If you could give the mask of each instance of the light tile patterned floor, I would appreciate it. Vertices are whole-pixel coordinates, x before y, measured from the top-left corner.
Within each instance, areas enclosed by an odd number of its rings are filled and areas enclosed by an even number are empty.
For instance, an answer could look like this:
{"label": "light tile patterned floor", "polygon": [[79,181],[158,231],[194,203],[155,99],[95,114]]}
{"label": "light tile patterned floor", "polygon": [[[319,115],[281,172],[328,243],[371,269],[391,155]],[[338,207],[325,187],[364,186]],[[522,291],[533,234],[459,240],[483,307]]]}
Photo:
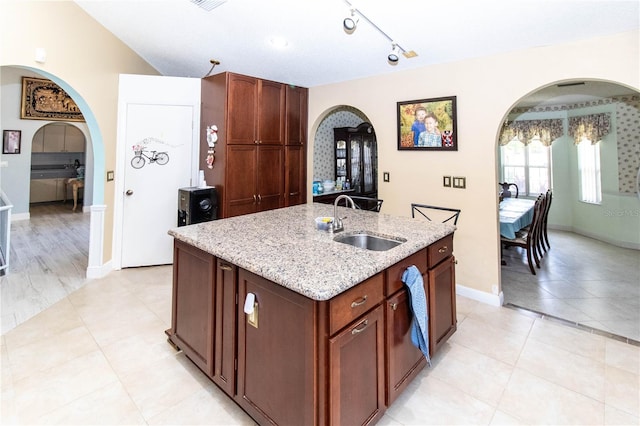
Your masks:
{"label": "light tile patterned floor", "polygon": [[[255,423],[209,381],[181,352],[177,352],[167,343],[164,330],[170,327],[171,266],[117,270],[104,279],[92,281],[55,304],[2,336],[0,357],[2,386],[0,423],[5,424],[192,424],[246,425]],[[640,423],[640,348],[512,309],[489,306],[458,296],[458,330],[433,360],[433,366],[424,370],[385,414],[380,425],[437,424],[635,424]]]}
{"label": "light tile patterned floor", "polygon": [[502,269],[502,286],[505,302],[599,330],[605,331],[640,342],[640,251],[618,247],[570,232],[549,230],[551,248],[543,258],[536,275],[531,274],[528,267],[524,250],[513,247],[503,250],[503,256],[507,263]]}

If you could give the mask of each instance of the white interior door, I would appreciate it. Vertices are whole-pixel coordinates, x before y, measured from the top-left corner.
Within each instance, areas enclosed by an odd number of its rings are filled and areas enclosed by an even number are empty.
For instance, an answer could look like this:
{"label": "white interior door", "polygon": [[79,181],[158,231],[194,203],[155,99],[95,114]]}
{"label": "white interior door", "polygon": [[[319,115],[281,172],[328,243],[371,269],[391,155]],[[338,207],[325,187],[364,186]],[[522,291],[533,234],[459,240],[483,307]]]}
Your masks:
{"label": "white interior door", "polygon": [[118,141],[116,178],[116,203],[114,247],[114,268],[170,264],[173,258],[173,239],[167,233],[168,229],[177,227],[178,189],[190,186],[197,174],[200,104],[200,81],[196,79],[150,76],[121,75],[120,80],[118,122]]}
{"label": "white interior door", "polygon": [[189,186],[191,176],[190,161],[192,152],[191,145],[193,110],[192,106],[146,105],[129,104],[127,108],[127,129],[125,162],[122,267],[168,264],[172,263],[173,239],[166,233],[169,229],[177,226],[178,188]]}

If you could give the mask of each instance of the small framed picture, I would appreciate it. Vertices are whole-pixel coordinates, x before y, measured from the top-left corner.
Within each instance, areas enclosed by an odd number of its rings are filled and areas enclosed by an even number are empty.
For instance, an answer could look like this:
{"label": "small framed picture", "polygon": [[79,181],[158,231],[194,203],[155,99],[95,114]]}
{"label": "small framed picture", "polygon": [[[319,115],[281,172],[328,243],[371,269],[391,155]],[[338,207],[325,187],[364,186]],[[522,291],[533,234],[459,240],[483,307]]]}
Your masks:
{"label": "small framed picture", "polygon": [[398,131],[398,150],[458,151],[457,136],[456,96],[446,97],[398,102],[397,107]]}
{"label": "small framed picture", "polygon": [[3,130],[3,154],[20,154],[21,142],[21,130]]}

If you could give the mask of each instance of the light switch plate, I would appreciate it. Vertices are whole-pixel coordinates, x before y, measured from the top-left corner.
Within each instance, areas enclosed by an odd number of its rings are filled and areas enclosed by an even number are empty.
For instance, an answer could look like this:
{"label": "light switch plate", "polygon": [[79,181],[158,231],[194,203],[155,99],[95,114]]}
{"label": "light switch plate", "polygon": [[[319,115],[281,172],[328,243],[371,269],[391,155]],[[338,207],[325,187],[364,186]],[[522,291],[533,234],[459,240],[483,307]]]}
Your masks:
{"label": "light switch plate", "polygon": [[388,182],[390,181],[390,177],[389,172],[383,172],[383,180],[384,182]]}
{"label": "light switch plate", "polygon": [[452,183],[451,182],[451,176],[443,176],[443,186],[446,187],[451,187]]}
{"label": "light switch plate", "polygon": [[107,181],[113,181],[114,179],[114,171],[107,171]]}

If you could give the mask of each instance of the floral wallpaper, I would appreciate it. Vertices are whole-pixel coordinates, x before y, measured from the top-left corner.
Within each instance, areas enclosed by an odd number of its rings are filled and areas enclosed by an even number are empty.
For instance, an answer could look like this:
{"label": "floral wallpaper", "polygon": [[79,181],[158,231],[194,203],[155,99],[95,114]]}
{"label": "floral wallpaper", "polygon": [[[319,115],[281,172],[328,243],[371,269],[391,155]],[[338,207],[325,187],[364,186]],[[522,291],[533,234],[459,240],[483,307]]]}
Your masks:
{"label": "floral wallpaper", "polygon": [[313,161],[313,180],[335,180],[334,162],[335,158],[334,145],[334,136],[333,129],[341,127],[356,127],[361,123],[369,120],[362,112],[355,108],[347,106],[341,106],[336,109],[325,118],[320,124],[315,135],[315,139]]}
{"label": "floral wallpaper", "polygon": [[618,170],[619,192],[632,194],[637,191],[636,184],[637,173],[640,167],[640,96],[630,95],[600,99],[596,101],[584,102],[568,105],[557,105],[533,108],[516,108],[513,112],[532,112],[565,111],[588,107],[615,104],[616,110],[615,118],[616,124],[616,136],[618,155]]}

